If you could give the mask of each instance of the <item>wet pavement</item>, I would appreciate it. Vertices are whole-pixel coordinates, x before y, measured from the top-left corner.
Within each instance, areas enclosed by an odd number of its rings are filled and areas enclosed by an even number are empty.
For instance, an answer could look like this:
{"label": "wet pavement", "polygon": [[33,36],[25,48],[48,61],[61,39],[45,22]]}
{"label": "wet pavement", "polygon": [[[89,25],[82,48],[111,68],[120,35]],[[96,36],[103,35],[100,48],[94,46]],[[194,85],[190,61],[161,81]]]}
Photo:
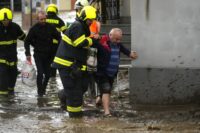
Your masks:
{"label": "wet pavement", "polygon": [[2,133],[26,133],[33,132],[48,133],[52,132],[59,133],[121,133],[143,132],[141,133],[150,132],[175,132],[196,133],[200,132],[200,110],[199,106],[195,105],[175,106],[160,106],[138,105],[131,105],[129,99],[129,93],[128,89],[121,91],[119,97],[115,91],[112,97],[111,108],[113,116],[108,118],[103,117],[103,112],[102,108],[96,108],[94,105],[94,100],[89,96],[85,96],[84,109],[84,117],[79,119],[73,119],[69,118],[67,113],[60,108],[58,99],[57,94],[58,89],[62,88],[58,76],[56,82],[52,80],[48,87],[47,91],[47,95],[42,98],[38,98],[36,94],[36,87],[28,87],[21,84],[21,80],[19,76],[16,87],[16,92],[15,96],[5,97],[1,97],[0,110],[0,128]]}
{"label": "wet pavement", "polygon": [[[55,79],[51,79],[47,89],[47,93],[44,97],[40,98],[37,97],[37,91],[36,87],[29,87],[21,83],[21,77],[19,74],[17,81],[16,87],[15,89],[16,91],[14,96],[4,97],[0,97],[0,133],[27,133],[31,132],[38,133],[104,133],[133,133],[131,132],[140,133],[158,132],[165,133],[171,132],[200,133],[200,105],[188,105],[180,106],[182,105],[164,106],[136,105],[132,104],[129,100],[129,90],[124,86],[128,81],[127,76],[123,76],[119,81],[120,91],[114,91],[111,100],[111,111],[113,116],[108,118],[103,116],[103,112],[102,108],[96,108],[94,102],[95,104],[95,99],[90,96],[86,95],[84,105],[84,114],[83,118],[77,119],[72,119],[68,117],[68,113],[60,109],[60,104],[57,95],[58,90],[62,89],[62,85],[58,75]],[[24,52],[22,45],[20,44],[18,48],[19,66],[19,70],[21,69],[22,63],[25,59]]]}

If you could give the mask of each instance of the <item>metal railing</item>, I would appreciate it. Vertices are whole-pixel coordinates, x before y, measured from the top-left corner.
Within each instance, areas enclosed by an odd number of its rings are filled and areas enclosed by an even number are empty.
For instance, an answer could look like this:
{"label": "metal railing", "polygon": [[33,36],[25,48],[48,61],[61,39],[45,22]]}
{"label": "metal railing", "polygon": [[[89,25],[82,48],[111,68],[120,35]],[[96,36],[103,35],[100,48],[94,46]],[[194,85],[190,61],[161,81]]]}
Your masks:
{"label": "metal railing", "polygon": [[120,19],[120,1],[118,0],[91,0],[90,3],[90,5],[94,6],[97,10],[97,11],[100,15],[100,16],[102,23],[106,23],[106,20],[116,20]]}

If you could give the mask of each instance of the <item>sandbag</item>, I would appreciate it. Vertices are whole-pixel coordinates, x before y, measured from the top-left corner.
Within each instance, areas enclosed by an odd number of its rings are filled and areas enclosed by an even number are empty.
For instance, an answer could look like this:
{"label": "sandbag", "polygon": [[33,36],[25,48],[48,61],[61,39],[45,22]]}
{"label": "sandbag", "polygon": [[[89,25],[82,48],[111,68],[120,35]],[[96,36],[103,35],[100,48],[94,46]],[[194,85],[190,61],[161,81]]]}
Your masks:
{"label": "sandbag", "polygon": [[22,79],[22,83],[28,86],[32,87],[36,85],[36,77],[37,79],[36,74],[36,70],[32,63],[27,61],[25,61],[22,67],[21,74]]}

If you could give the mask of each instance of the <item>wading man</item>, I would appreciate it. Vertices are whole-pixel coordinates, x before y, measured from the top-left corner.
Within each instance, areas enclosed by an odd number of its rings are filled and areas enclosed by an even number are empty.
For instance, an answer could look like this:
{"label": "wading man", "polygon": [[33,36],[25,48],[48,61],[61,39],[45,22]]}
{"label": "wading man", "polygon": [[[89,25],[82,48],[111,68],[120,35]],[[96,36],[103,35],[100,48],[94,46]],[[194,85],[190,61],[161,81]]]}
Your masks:
{"label": "wading man", "polygon": [[33,46],[34,50],[34,55],[33,55],[37,69],[37,92],[39,97],[41,97],[46,94],[46,89],[50,76],[50,70],[51,66],[50,66],[54,57],[54,45],[53,43],[54,39],[59,40],[60,40],[61,36],[60,37],[60,32],[57,31],[55,27],[50,24],[46,22],[46,16],[45,12],[42,12],[42,11],[38,13],[38,22],[30,29],[25,41],[25,50],[26,48],[25,54],[27,58],[27,60],[31,61],[30,45]]}

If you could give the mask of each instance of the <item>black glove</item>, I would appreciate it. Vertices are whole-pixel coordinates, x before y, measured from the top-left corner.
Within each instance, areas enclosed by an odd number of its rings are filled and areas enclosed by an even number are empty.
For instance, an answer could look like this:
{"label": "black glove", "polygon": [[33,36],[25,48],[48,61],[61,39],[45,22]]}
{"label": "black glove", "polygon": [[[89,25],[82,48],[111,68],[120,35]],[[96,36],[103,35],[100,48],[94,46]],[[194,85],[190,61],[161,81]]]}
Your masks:
{"label": "black glove", "polygon": [[81,65],[76,62],[74,62],[71,66],[71,72],[70,74],[71,78],[74,78],[72,79],[76,78],[80,78],[82,76]]}

